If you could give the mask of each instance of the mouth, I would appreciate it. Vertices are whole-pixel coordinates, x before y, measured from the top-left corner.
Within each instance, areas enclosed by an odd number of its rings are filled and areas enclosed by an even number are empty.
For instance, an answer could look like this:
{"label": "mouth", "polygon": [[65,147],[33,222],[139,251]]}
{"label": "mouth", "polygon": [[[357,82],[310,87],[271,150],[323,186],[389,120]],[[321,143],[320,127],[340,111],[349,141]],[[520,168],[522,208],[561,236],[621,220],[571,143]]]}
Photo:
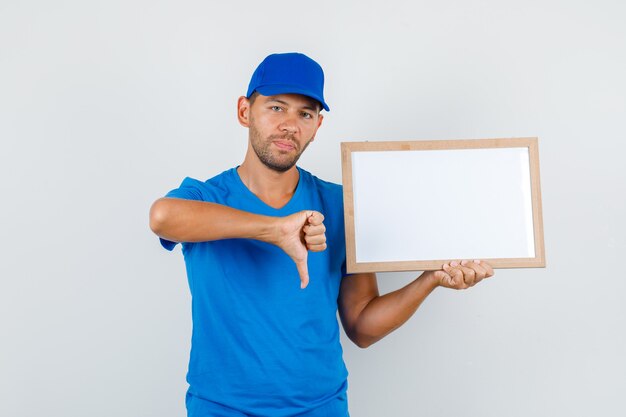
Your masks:
{"label": "mouth", "polygon": [[291,141],[287,140],[274,140],[272,143],[277,147],[282,150],[288,151],[295,150],[296,148],[295,144]]}

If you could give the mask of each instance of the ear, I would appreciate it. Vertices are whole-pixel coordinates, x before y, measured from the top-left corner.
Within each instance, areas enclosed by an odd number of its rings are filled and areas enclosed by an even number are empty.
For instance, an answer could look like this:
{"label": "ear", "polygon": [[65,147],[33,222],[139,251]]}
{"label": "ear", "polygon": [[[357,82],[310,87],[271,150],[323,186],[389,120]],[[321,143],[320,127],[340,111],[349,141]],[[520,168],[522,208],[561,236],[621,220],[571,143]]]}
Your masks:
{"label": "ear", "polygon": [[321,125],[322,125],[322,120],[323,122],[324,115],[320,113],[319,115],[318,113],[318,124],[317,128],[318,130]]}
{"label": "ear", "polygon": [[318,114],[318,122],[317,127],[313,136],[311,139],[311,143],[315,138],[315,134],[316,136],[317,131],[322,124],[323,119],[323,115],[322,114]]}
{"label": "ear", "polygon": [[238,100],[237,107],[237,114],[238,120],[241,125],[245,127],[249,127],[249,121],[250,101],[245,96],[241,96]]}

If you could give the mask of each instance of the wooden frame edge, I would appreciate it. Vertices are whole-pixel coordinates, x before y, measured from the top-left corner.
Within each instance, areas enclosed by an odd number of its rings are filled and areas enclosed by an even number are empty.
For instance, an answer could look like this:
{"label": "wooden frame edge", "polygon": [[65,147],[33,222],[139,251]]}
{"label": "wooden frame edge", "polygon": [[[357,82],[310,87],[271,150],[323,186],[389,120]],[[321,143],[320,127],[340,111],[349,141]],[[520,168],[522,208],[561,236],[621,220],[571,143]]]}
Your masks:
{"label": "wooden frame edge", "polygon": [[534,243],[535,249],[535,258],[508,258],[484,259],[495,268],[528,268],[545,267],[545,246],[543,228],[539,164],[538,143],[538,137],[514,138],[468,139],[410,141],[377,141],[341,142],[343,195],[344,199],[344,218],[346,242],[346,265],[348,273],[402,271],[412,271],[439,270],[444,263],[452,260],[370,262],[356,263],[356,246],[354,216],[352,163],[351,152],[382,151],[415,150],[479,149],[484,148],[508,148],[527,147],[529,152]]}

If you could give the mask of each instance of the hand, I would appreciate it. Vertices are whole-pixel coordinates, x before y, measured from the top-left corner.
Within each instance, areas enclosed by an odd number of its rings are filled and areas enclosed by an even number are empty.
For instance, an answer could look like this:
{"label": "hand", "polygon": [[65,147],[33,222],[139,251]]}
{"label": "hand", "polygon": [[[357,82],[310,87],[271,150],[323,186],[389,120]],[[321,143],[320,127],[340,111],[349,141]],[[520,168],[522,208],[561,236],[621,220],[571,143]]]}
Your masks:
{"label": "hand", "polygon": [[322,251],[326,249],[326,244],[325,227],[323,223],[324,217],[321,213],[314,211],[308,210],[303,211],[281,218],[279,225],[279,236],[276,244],[295,262],[300,278],[301,284],[301,288],[305,288],[309,282],[308,267],[307,263],[309,250],[316,252]]}
{"label": "hand", "polygon": [[436,281],[439,286],[455,289],[466,289],[471,287],[483,280],[485,278],[493,277],[494,273],[492,268],[487,262],[479,260],[470,261],[464,260],[460,262],[454,261],[443,265],[442,270],[436,271],[432,271]]}

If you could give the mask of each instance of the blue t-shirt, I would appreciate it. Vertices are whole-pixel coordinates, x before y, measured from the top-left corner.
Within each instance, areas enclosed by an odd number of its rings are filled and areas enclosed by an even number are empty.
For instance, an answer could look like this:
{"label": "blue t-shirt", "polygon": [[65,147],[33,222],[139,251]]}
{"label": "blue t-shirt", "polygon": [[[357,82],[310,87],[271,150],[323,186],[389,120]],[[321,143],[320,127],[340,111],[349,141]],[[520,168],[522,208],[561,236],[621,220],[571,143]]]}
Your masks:
{"label": "blue t-shirt", "polygon": [[[182,243],[192,301],[193,334],[189,367],[187,378],[191,394],[252,415],[273,416],[289,416],[319,407],[346,391],[348,375],[342,356],[337,318],[337,301],[340,283],[345,271],[345,250],[342,191],[341,186],[320,180],[303,169],[298,168],[300,176],[295,193],[284,207],[276,209],[265,204],[242,183],[236,169],[232,168],[204,182],[186,177],[180,186],[165,196],[217,203],[253,213],[272,216],[285,216],[303,210],[317,210],[325,216],[327,248],[324,252],[308,252],[309,286],[300,290],[300,279],[294,262],[278,247],[261,241],[246,239],[231,239],[194,243]],[[176,243],[161,239],[162,246],[171,251]]]}

